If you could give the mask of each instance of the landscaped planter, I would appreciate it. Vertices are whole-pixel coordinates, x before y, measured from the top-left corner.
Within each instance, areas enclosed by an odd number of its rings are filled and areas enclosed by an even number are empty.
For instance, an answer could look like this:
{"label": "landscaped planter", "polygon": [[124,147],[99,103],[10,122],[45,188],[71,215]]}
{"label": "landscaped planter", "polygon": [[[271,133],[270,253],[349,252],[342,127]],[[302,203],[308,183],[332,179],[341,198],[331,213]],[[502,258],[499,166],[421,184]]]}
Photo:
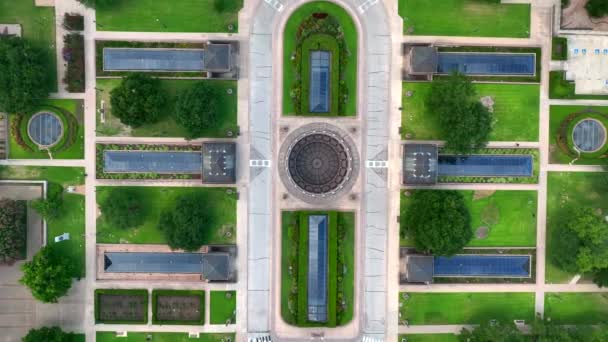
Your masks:
{"label": "landscaped planter", "polygon": [[194,290],[153,290],[152,295],[152,324],[159,324],[188,325],[204,325],[205,299],[205,295],[204,291]]}
{"label": "landscaped planter", "polygon": [[148,291],[141,289],[97,289],[95,292],[95,323],[122,324],[147,324],[148,320]]}

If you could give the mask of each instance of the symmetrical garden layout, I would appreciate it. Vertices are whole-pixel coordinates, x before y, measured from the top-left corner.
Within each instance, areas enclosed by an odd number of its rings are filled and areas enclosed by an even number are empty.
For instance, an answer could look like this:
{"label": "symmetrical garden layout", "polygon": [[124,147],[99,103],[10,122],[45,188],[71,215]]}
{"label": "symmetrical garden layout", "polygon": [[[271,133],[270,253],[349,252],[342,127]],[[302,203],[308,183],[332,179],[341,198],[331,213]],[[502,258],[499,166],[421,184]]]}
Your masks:
{"label": "symmetrical garden layout", "polygon": [[[56,326],[70,333],[69,341],[255,342],[320,340],[345,341],[455,341],[469,339],[471,332],[515,335],[527,329],[533,341],[554,330],[575,340],[603,341],[608,312],[608,256],[608,95],[603,58],[608,58],[608,39],[584,30],[570,31],[553,24],[559,10],[562,22],[588,0],[574,2],[577,7],[564,12],[567,1],[445,0],[326,1],[264,0],[93,1],[89,0],[19,1],[0,0],[0,268],[4,282],[0,293],[0,328],[9,340],[37,341],[38,328]],[[30,89],[36,69],[43,70],[36,89]],[[45,61],[32,68],[32,54]]]}

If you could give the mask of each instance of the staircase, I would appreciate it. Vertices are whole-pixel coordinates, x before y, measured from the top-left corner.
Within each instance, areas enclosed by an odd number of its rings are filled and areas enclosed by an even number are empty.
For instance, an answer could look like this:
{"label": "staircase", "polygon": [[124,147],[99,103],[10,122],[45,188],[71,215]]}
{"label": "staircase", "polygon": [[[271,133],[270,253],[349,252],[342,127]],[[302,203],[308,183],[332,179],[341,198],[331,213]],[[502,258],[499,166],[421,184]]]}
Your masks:
{"label": "staircase", "polygon": [[8,136],[9,132],[8,119],[8,115],[0,112],[0,159],[7,159],[8,155]]}

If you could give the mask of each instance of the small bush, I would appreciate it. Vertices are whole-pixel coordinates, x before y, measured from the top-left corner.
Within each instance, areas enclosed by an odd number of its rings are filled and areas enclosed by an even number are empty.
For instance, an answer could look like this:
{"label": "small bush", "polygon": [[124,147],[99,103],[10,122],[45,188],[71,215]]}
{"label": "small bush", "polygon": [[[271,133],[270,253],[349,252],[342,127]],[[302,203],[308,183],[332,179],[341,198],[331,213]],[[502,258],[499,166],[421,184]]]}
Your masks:
{"label": "small bush", "polygon": [[74,13],[65,13],[64,18],[63,26],[66,30],[75,31],[83,31],[84,29],[84,18],[82,15]]}
{"label": "small bush", "polygon": [[604,0],[589,0],[585,6],[586,9],[589,15],[590,16],[594,18],[600,18],[605,16],[608,15],[608,1]]}

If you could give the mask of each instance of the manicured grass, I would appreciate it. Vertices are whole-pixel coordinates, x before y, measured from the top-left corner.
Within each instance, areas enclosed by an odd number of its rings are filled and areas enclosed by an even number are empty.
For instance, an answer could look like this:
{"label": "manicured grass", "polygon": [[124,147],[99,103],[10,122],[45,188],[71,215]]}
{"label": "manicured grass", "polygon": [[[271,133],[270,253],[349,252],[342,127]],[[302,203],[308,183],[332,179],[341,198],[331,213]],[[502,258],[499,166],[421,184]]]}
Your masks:
{"label": "manicured grass", "polygon": [[581,95],[575,94],[575,82],[566,81],[564,78],[564,71],[550,71],[549,98],[552,99],[593,99],[604,100],[608,99],[608,95]]}
{"label": "manicured grass", "polygon": [[[74,278],[81,278],[85,276],[85,216],[84,212],[85,200],[85,195],[72,193],[73,194],[63,193],[63,205],[57,218],[48,220],[47,225],[47,244],[55,244],[54,237],[62,234],[66,232],[70,234],[70,240],[60,242],[56,243],[59,251],[66,258],[70,259],[73,266],[74,264]],[[84,185],[84,169],[73,167],[46,167],[24,166],[0,166],[0,179],[23,180],[46,180],[50,183],[55,183],[61,185],[64,189],[68,186]]]}
{"label": "manicured grass", "polygon": [[[153,0],[121,0],[105,5],[97,5],[96,11],[97,31],[130,31],[153,32],[238,32],[238,12],[243,5],[243,0],[225,0],[224,3],[229,4],[230,9],[227,9],[221,13],[214,8],[214,0],[182,0],[170,2]],[[233,31],[228,30],[228,25],[233,25]]]}
{"label": "manicured grass", "polygon": [[605,323],[608,319],[608,293],[545,293],[545,317],[549,318],[554,322],[558,324],[578,324],[585,325]]}
{"label": "manicured grass", "polygon": [[566,283],[575,275],[563,271],[553,264],[551,254],[561,252],[553,249],[551,235],[561,221],[564,220],[569,208],[586,208],[601,209],[603,214],[608,213],[608,173],[570,172],[549,172],[548,177],[547,212],[547,248],[546,283]]}
{"label": "manicured grass", "polygon": [[48,56],[49,65],[48,68],[49,75],[48,80],[51,91],[57,91],[57,75],[55,41],[55,11],[54,7],[36,7],[33,0],[18,1],[12,0],[0,0],[0,23],[7,24],[21,24],[23,37],[27,39],[43,50]]}
{"label": "manicured grass", "polygon": [[[161,85],[171,97],[166,106],[165,114],[157,123],[144,125],[134,129],[123,124],[111,114],[110,91],[120,84],[121,79],[97,79],[97,136],[104,136],[162,137],[184,137],[186,132],[184,128],[176,123],[173,117],[175,102],[178,94],[200,80],[161,80]],[[230,130],[234,133],[238,132],[237,119],[237,102],[238,94],[236,81],[205,80],[216,87],[220,95],[218,99],[218,127],[210,127],[203,133],[203,137],[226,137],[226,132]],[[101,123],[99,111],[101,107],[101,101],[104,101],[105,117],[105,122]],[[232,94],[227,93],[227,89],[232,89]]]}
{"label": "manicured grass", "polygon": [[[354,305],[354,240],[355,214],[350,212],[294,211],[282,211],[282,220],[281,313],[283,319],[289,324],[302,327],[345,325],[352,320]],[[308,222],[307,217],[311,214],[329,214],[328,238],[330,243],[328,246],[328,322],[324,324],[315,323],[307,321],[307,287],[308,255]],[[341,267],[336,267],[340,258],[340,254],[343,254],[345,271],[342,282],[342,291],[346,306],[343,312],[336,314],[340,309],[337,298],[339,292],[338,271]],[[346,230],[342,239],[336,236],[340,225]],[[290,258],[296,258],[296,266],[290,270]],[[297,311],[297,315],[292,312],[292,308]],[[331,243],[336,240],[336,244]]]}
{"label": "manicured grass", "polygon": [[504,320],[524,319],[528,322],[533,321],[535,314],[534,293],[410,293],[409,297],[401,308],[402,318],[406,320],[412,325],[457,324],[477,324],[491,319]]}
{"label": "manicured grass", "polygon": [[[314,2],[306,3],[293,12],[286,24],[284,31],[283,41],[284,45],[283,56],[284,65],[283,74],[283,115],[294,115],[295,111],[293,102],[290,96],[290,90],[297,77],[291,58],[296,49],[296,33],[303,19],[315,13],[326,13],[336,18],[340,23],[344,33],[344,38],[349,51],[351,55],[348,61],[344,75],[349,94],[345,112],[345,116],[355,116],[357,112],[356,104],[357,82],[357,30],[352,18],[343,8],[336,4],[324,1],[316,1]],[[308,99],[302,98],[302,101],[308,102]]]}
{"label": "manicured grass", "polygon": [[568,52],[567,38],[563,37],[553,37],[552,40],[552,60],[567,60]]}
{"label": "manicured grass", "polygon": [[[565,164],[569,164],[575,159],[564,152],[557,144],[557,139],[560,129],[562,123],[570,114],[588,111],[598,112],[608,115],[608,107],[568,106],[550,106],[550,142],[549,157],[550,163]],[[584,158],[585,154],[582,154],[582,158],[577,159],[573,164],[588,165],[595,165],[608,164],[608,158]]]}
{"label": "manicured grass", "polygon": [[[210,324],[225,324],[230,319],[232,324],[236,324],[236,291],[211,291],[210,296]],[[231,294],[230,298],[225,297],[227,293]]]}
{"label": "manicured grass", "polygon": [[[183,194],[197,193],[206,198],[210,208],[210,214],[218,225],[208,227],[213,233],[209,235],[215,237],[203,244],[234,244],[236,240],[236,194],[228,195],[226,192],[227,188],[213,187],[135,187],[120,187],[120,189],[127,189],[138,192],[143,200],[142,206],[143,210],[141,215],[145,216],[144,223],[140,226],[125,230],[116,228],[105,222],[104,217],[107,213],[103,213],[97,220],[97,243],[104,243],[166,244],[167,242],[164,235],[158,226],[161,213],[172,208],[177,198]],[[100,203],[109,195],[110,187],[97,187],[97,202]],[[230,237],[225,234],[229,231],[233,232]]]}
{"label": "manicured grass", "polygon": [[225,342],[225,338],[229,338],[233,341],[236,341],[234,333],[212,334],[200,334],[198,338],[190,338],[187,333],[171,333],[149,332],[128,332],[128,337],[117,337],[115,332],[96,332],[96,342],[148,342],[147,336],[151,334],[153,342]]}
{"label": "manicured grass", "polygon": [[398,342],[401,342],[404,338],[409,342],[458,342],[458,336],[453,334],[405,334],[403,335],[399,335]]}
{"label": "manicured grass", "polygon": [[[490,141],[538,141],[539,128],[538,124],[539,106],[539,85],[533,84],[497,84],[475,83],[479,97],[490,96],[494,99],[494,125],[490,137]],[[428,82],[404,82],[402,89],[403,108],[402,113],[402,138],[406,139],[406,135],[411,135],[409,139],[424,140],[442,140],[439,124],[439,118],[425,103],[432,84]],[[407,91],[412,91],[412,97],[407,97]]]}
{"label": "manicured grass", "polygon": [[[152,323],[156,324],[203,325],[205,318],[205,292],[200,290],[162,290],[156,289],[152,291]],[[200,315],[198,320],[189,320],[163,319],[159,317],[158,298],[160,296],[172,296],[197,297],[199,303],[198,312]],[[167,306],[171,312],[176,312],[176,306],[180,308],[181,303],[173,303]],[[185,312],[193,312],[195,311],[189,311],[188,308],[181,307]],[[177,309],[178,315],[182,312]],[[189,300],[188,303],[192,303]],[[193,310],[193,308],[189,309]]]}
{"label": "manicured grass", "polygon": [[404,22],[404,34],[423,35],[456,36],[489,37],[504,37],[527,38],[530,34],[530,5],[523,4],[507,5],[500,4],[500,0],[441,0],[437,1],[421,0],[399,0],[399,13]]}
{"label": "manicured grass", "polygon": [[[68,147],[61,151],[56,152],[52,152],[53,159],[84,159],[84,115],[83,100],[55,99],[47,99],[39,102],[40,109],[32,111],[34,113],[39,110],[50,109],[58,109],[69,113],[57,113],[60,115],[69,115],[70,112],[76,119],[78,125],[74,142]],[[49,159],[49,154],[45,149],[44,151],[38,150],[30,151],[26,149],[18,144],[15,136],[11,133],[9,136],[9,159]],[[27,125],[27,121],[25,117],[21,125],[26,128],[22,132],[22,138],[30,140],[27,136]],[[64,127],[63,138],[67,138],[68,133],[67,122],[65,120]],[[16,115],[9,115],[10,122],[16,121]]]}
{"label": "manicured grass", "polygon": [[[474,239],[467,245],[471,247],[531,247],[536,245],[536,227],[537,193],[533,191],[503,191],[488,192],[482,191],[478,192],[468,191],[460,191],[471,214],[473,233],[479,226],[486,226],[491,228],[486,239]],[[402,191],[401,200],[401,217],[405,215],[410,199]],[[401,239],[401,246],[413,246],[412,241],[405,239]]]}

